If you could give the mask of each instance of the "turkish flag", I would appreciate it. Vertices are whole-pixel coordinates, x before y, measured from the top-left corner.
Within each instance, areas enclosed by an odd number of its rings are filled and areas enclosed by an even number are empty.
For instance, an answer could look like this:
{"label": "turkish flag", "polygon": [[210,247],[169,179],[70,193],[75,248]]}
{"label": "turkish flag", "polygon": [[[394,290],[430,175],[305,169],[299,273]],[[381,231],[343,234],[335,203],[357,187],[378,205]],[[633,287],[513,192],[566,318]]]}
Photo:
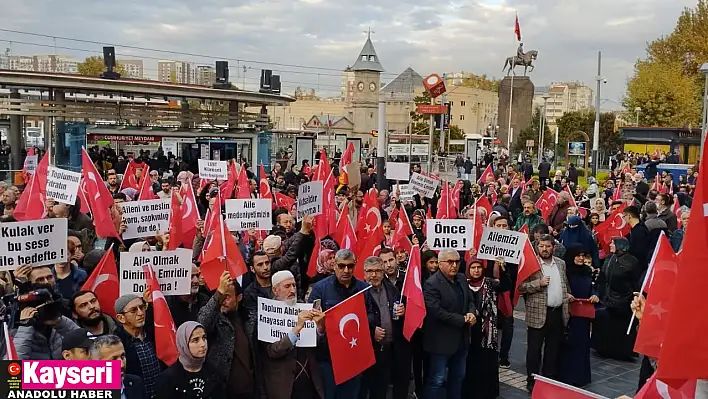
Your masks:
{"label": "turkish flag", "polygon": [[159,198],[154,192],[152,186],[152,180],[149,174],[150,170],[149,166],[143,169],[143,173],[140,182],[140,187],[138,200],[142,201],[143,200],[150,200]]}
{"label": "turkish flag", "polygon": [[[487,196],[486,195],[482,195],[477,200],[475,204],[476,207],[485,209],[487,217],[491,214],[493,208]],[[487,221],[483,221],[484,224]]]}
{"label": "turkish flag", "polygon": [[530,241],[527,237],[519,264],[513,302],[514,308],[517,304],[520,296],[519,285],[535,273],[541,270],[540,263],[532,246]]}
{"label": "turkish flag", "polygon": [[360,374],[375,363],[375,357],[371,338],[368,318],[363,290],[346,299],[328,310],[325,319],[325,328],[333,370],[335,383],[339,385]]}
{"label": "turkish flag", "polygon": [[462,180],[458,180],[455,185],[451,192],[451,198],[454,205],[456,211],[460,211],[460,195],[463,185],[463,184]]}
{"label": "turkish flag", "polygon": [[349,142],[347,147],[340,160],[340,176],[342,176],[342,184],[346,184],[350,187],[360,186],[361,182],[361,175],[358,163],[353,159],[355,150],[354,147],[353,142]]}
{"label": "turkish flag", "polygon": [[348,215],[344,214],[347,218],[347,219],[343,226],[344,230],[342,236],[342,241],[340,244],[340,248],[344,249],[348,249],[354,251],[356,250],[358,240],[353,228],[349,220]]}
{"label": "turkish flag", "polygon": [[3,331],[4,341],[5,353],[2,359],[5,360],[20,360],[15,347],[13,338],[9,330],[7,323],[3,322]]}
{"label": "turkish flag", "polygon": [[408,236],[413,235],[413,230],[407,213],[403,207],[402,209],[397,212],[396,224],[392,239],[392,245],[394,249],[402,247],[406,249],[406,251],[410,253],[412,245]]}
{"label": "turkish flag", "polygon": [[112,195],[104,183],[85,149],[82,150],[82,173],[85,190],[94,222],[97,236],[102,238],[113,237],[120,239],[115,223],[109,211],[114,205]]}
{"label": "turkish flag", "polygon": [[80,200],[80,212],[86,214],[90,213],[89,203],[88,198],[86,194],[86,183],[83,177],[82,177],[80,181],[79,188],[77,195],[79,196]]}
{"label": "turkish flag", "polygon": [[27,152],[23,166],[22,172],[23,180],[26,184],[28,183],[31,177],[36,171],[34,172],[28,172],[27,170],[28,158],[36,155],[35,152],[35,148],[31,147]]}
{"label": "turkish flag", "polygon": [[237,184],[237,194],[236,199],[251,199],[251,194],[249,180],[247,176],[246,169],[242,163],[238,177]]}
{"label": "turkish flag", "polygon": [[[137,169],[144,170],[144,165],[141,163],[139,164],[132,159],[128,164],[121,182],[120,189],[121,191],[127,188],[132,188],[136,190],[136,192],[140,188],[136,174]],[[141,172],[141,177],[145,177],[147,174]]]}
{"label": "turkish flag", "polygon": [[576,202],[573,195],[570,190],[568,186],[565,186],[563,190],[563,191],[567,192],[570,196],[570,205],[578,210],[579,213],[582,219],[586,217],[588,213],[588,209],[587,208],[579,207]]}
{"label": "turkish flag", "polygon": [[275,193],[274,194],[275,202],[277,206],[277,207],[281,207],[287,209],[289,213],[295,205],[295,199],[292,198],[284,194],[277,192]]}
{"label": "turkish flag", "polygon": [[565,384],[548,378],[537,375],[534,375],[535,383],[532,393],[531,399],[594,399],[601,398],[603,397],[582,389]]}
{"label": "turkish flag", "polygon": [[415,331],[423,326],[423,322],[426,315],[426,311],[421,282],[421,262],[419,245],[414,245],[411,250],[406,274],[404,284],[402,288],[402,295],[407,298],[406,309],[403,328],[403,335],[410,341]]}
{"label": "turkish flag", "polygon": [[236,170],[236,164],[235,160],[230,160],[227,171],[227,181],[223,182],[218,186],[222,205],[225,203],[226,199],[231,199],[239,177],[239,171]]}
{"label": "turkish flag", "polygon": [[670,385],[658,379],[655,372],[646,382],[640,391],[635,395],[634,399],[691,399],[696,398],[697,383],[697,379],[676,381]]}
{"label": "turkish flag", "polygon": [[623,211],[627,204],[623,204],[611,214],[607,217],[605,221],[601,222],[595,229],[601,249],[606,253],[610,253],[609,245],[612,239],[616,237],[625,237],[631,230],[631,226],[627,224],[623,217]]}
{"label": "turkish flag", "polygon": [[259,169],[259,195],[261,199],[273,199],[272,192],[267,176],[265,172],[264,166],[261,162]]}
{"label": "turkish flag", "polygon": [[182,243],[184,248],[192,249],[194,240],[197,232],[197,222],[199,219],[199,215],[196,203],[196,200],[193,188],[190,184],[183,184],[180,189],[180,195],[182,198],[181,210],[182,220]]}
{"label": "turkish flag", "polygon": [[339,214],[337,219],[335,231],[332,232],[331,237],[341,246],[342,242],[344,229],[347,222],[351,223],[348,212],[347,202],[345,201],[342,206],[342,210]]}
{"label": "turkish flag", "polygon": [[321,243],[320,239],[316,238],[314,247],[309,260],[307,272],[306,274],[310,277],[314,277],[317,273],[318,256],[321,251]]}
{"label": "turkish flag", "polygon": [[[708,239],[708,162],[701,162],[693,200],[693,205],[690,210],[690,223],[686,228],[681,253],[678,259],[678,274],[675,280],[675,288],[668,312],[668,325],[672,327],[666,330],[659,358],[658,377],[664,381],[682,379],[708,379],[708,341],[705,336],[708,331],[708,318],[695,313],[703,300],[703,294],[708,286],[708,277],[705,266],[708,262],[708,253],[706,246]],[[701,160],[708,160],[708,146],[705,146]]]}
{"label": "turkish flag", "polygon": [[535,207],[540,210],[542,218],[545,220],[550,216],[551,212],[557,201],[559,193],[554,190],[548,187],[542,194],[535,204]]}
{"label": "turkish flag", "polygon": [[656,246],[650,269],[650,274],[646,288],[647,298],[642,319],[634,346],[634,351],[657,359],[661,350],[661,345],[668,326],[668,319],[667,310],[671,305],[671,301],[674,291],[674,285],[678,273],[677,256],[663,231]]}
{"label": "turkish flag", "polygon": [[178,196],[174,192],[171,197],[171,204],[169,224],[168,230],[169,234],[168,250],[174,250],[180,247],[184,240],[183,233],[183,217],[181,205],[180,205]]}
{"label": "turkish flag", "polygon": [[523,233],[528,235],[529,233],[529,231],[528,224],[525,223],[518,231],[518,232]]}
{"label": "turkish flag", "polygon": [[493,179],[494,181],[494,175],[493,171],[492,166],[490,163],[485,169],[478,180],[477,183],[483,186],[484,186],[489,178]]}
{"label": "turkish flag", "polygon": [[50,154],[47,152],[37,165],[35,173],[31,175],[29,183],[18,200],[13,215],[17,221],[23,221],[36,220],[46,218],[47,214],[46,205],[46,187]]}
{"label": "turkish flag", "polygon": [[517,41],[521,41],[521,35],[519,22],[518,15],[516,15],[515,22],[514,32],[517,39]]}
{"label": "turkish flag", "polygon": [[179,356],[176,344],[176,329],[173,318],[157,280],[153,268],[148,265],[142,265],[143,270],[146,282],[150,289],[152,298],[154,319],[155,339],[155,349],[157,357],[164,363],[169,366],[176,362]]}
{"label": "turkish flag", "polygon": [[116,315],[114,308],[115,301],[119,298],[119,291],[120,291],[118,274],[115,256],[111,246],[105,253],[96,267],[81,288],[82,291],[93,291],[101,307],[101,311],[115,317]]}
{"label": "turkish flag", "polygon": [[454,219],[457,215],[456,209],[454,203],[449,185],[445,180],[441,191],[441,196],[439,200],[436,215],[436,219]]}
{"label": "turkish flag", "polygon": [[356,237],[366,238],[357,242],[356,250],[354,251],[357,255],[357,263],[354,272],[354,276],[360,280],[364,280],[364,274],[363,265],[366,258],[376,255],[381,246],[381,243],[385,237],[382,228],[381,216],[376,191],[375,189],[370,189],[364,199],[364,202],[360,211],[359,220],[357,224]]}

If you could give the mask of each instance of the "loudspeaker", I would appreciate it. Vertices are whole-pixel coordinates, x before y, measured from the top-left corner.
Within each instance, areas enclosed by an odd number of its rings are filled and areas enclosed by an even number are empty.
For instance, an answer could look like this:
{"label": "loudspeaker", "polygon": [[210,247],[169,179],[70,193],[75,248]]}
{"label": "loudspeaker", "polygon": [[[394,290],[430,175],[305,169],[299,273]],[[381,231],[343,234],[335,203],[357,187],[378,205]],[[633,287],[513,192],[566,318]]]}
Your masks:
{"label": "loudspeaker", "polygon": [[228,62],[226,61],[216,61],[216,82],[219,83],[227,83],[229,80],[229,73]]}
{"label": "loudspeaker", "polygon": [[261,90],[270,91],[271,87],[272,75],[272,70],[262,70],[261,73],[260,84],[260,88]]}
{"label": "loudspeaker", "polygon": [[271,80],[271,92],[275,94],[280,94],[281,92],[281,85],[280,76],[278,75],[272,75]]}
{"label": "loudspeaker", "polygon": [[115,54],[115,48],[113,47],[103,47],[104,61],[104,65],[106,66],[106,70],[110,72],[114,69],[116,65]]}

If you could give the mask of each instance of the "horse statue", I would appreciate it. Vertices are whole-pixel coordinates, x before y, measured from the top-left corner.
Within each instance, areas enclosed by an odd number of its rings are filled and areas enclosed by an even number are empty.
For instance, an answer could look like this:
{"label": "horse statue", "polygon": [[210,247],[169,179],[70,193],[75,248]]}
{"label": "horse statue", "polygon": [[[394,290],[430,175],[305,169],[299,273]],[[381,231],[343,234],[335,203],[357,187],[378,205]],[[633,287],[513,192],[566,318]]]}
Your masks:
{"label": "horse statue", "polygon": [[523,57],[513,56],[507,58],[504,66],[502,72],[506,71],[508,76],[513,72],[515,76],[516,74],[514,70],[515,66],[524,66],[524,76],[526,76],[528,67],[532,68],[528,72],[535,70],[532,62],[537,59],[538,50],[530,50],[525,53]]}

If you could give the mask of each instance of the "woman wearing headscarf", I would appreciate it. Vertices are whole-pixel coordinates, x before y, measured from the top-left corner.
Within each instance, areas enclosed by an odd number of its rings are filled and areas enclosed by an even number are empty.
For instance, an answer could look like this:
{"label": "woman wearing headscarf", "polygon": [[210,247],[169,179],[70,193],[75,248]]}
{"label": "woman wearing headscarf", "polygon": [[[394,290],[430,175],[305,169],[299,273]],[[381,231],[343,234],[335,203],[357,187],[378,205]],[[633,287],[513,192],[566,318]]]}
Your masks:
{"label": "woman wearing headscarf", "polygon": [[630,245],[628,239],[621,237],[614,237],[610,244],[610,251],[612,255],[607,258],[598,277],[597,286],[600,301],[604,304],[604,309],[597,312],[595,321],[593,325],[592,346],[600,356],[626,361],[635,356],[633,350],[636,332],[632,331],[628,336],[626,331],[632,316],[630,305],[634,297],[633,293],[638,291],[642,270],[637,259],[628,252]]}
{"label": "woman wearing headscarf", "polygon": [[411,220],[411,225],[413,233],[409,238],[414,245],[422,245],[426,240],[424,228],[425,227],[426,213],[421,209],[416,209],[413,213]]}
{"label": "woman wearing headscarf", "polygon": [[[471,327],[471,341],[467,357],[467,364],[462,397],[478,399],[492,399],[499,397],[499,333],[497,328],[498,320],[498,293],[510,290],[512,284],[507,273],[503,272],[504,266],[503,262],[490,263],[474,258],[470,260],[466,275],[469,286],[479,314],[478,321]],[[485,277],[484,264],[494,265],[494,275],[498,275],[500,279]]]}
{"label": "woman wearing headscarf", "polygon": [[331,249],[324,249],[319,252],[317,260],[317,267],[316,265],[317,274],[310,279],[310,285],[329,276],[333,273],[334,262],[334,258],[336,251]]}
{"label": "woman wearing headscarf", "polygon": [[176,333],[176,344],[179,355],[178,360],[159,375],[156,382],[156,399],[220,399],[225,398],[226,383],[219,379],[218,374],[205,363],[208,346],[206,332],[202,325],[194,321],[188,321],[179,326]]}
{"label": "woman wearing headscarf", "polygon": [[567,227],[560,233],[560,240],[566,248],[572,245],[576,244],[581,246],[584,252],[590,254],[594,265],[600,265],[597,247],[591,233],[584,224],[579,216],[574,215],[568,218]]}
{"label": "woman wearing headscarf", "polygon": [[[577,316],[572,313],[568,325],[568,336],[561,353],[559,380],[565,383],[579,387],[591,383],[590,352],[590,333],[591,319]],[[599,302],[599,298],[595,295],[592,276],[592,268],[586,265],[586,257],[590,255],[580,244],[573,244],[567,248],[565,259],[567,280],[569,284],[569,290],[572,294],[575,301],[587,301],[593,304]]]}

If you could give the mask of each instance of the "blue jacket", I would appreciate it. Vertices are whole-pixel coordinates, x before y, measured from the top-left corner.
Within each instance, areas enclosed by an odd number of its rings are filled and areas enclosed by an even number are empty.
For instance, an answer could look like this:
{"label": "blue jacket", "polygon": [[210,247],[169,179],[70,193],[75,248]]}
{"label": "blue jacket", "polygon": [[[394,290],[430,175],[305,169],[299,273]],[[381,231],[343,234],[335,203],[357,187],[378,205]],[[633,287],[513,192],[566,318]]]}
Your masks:
{"label": "blue jacket", "polygon": [[[72,279],[72,295],[80,290],[85,281],[87,280],[88,276],[85,270],[78,267],[72,263],[71,266],[71,273],[68,278]],[[56,271],[52,265],[51,270],[54,275],[55,279],[57,278]],[[71,299],[71,296],[67,296],[62,293],[67,299]]]}

